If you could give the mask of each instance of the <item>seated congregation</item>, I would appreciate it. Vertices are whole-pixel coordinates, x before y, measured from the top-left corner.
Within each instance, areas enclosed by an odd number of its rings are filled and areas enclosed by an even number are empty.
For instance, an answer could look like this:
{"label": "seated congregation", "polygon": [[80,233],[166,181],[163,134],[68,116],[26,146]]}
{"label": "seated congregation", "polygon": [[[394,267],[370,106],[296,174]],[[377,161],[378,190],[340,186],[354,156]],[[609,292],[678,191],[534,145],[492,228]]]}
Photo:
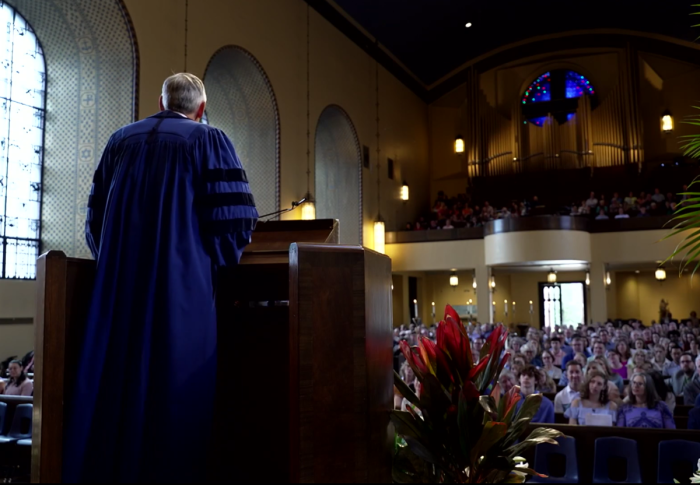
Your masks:
{"label": "seated congregation", "polygon": [[[543,394],[542,405],[532,422],[645,428],[700,429],[700,352],[698,346],[699,328],[694,313],[685,324],[672,321],[645,327],[638,321],[598,324],[586,326],[537,329],[529,327],[524,336],[512,330],[508,339],[508,360],[499,378],[500,393],[504,394],[517,384],[524,397],[535,392]],[[424,325],[394,330],[395,345],[402,339],[415,346],[419,338],[435,339],[435,330]],[[477,358],[485,341],[494,329],[494,324],[469,324],[467,330],[470,336],[473,355]],[[420,388],[408,364],[400,362],[401,356],[397,354],[401,378],[420,394]],[[397,399],[395,406],[405,408],[406,403]]]}

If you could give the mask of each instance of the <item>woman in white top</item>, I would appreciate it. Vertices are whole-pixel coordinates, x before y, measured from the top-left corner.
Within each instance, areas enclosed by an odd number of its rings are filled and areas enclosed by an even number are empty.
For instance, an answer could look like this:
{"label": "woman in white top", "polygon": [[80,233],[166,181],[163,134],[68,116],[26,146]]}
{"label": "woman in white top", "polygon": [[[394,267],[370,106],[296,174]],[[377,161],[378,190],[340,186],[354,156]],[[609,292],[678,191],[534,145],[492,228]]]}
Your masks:
{"label": "woman in white top", "polygon": [[562,370],[554,365],[554,355],[548,350],[544,350],[541,357],[544,364],[542,368],[549,377],[556,382],[558,382],[562,375]]}
{"label": "woman in white top", "polygon": [[569,418],[569,424],[576,425],[586,425],[586,421],[590,415],[607,415],[611,416],[611,423],[615,423],[617,419],[617,403],[610,401],[607,390],[608,386],[607,377],[601,372],[594,370],[587,374],[586,379],[581,387],[580,397],[573,400],[571,405],[564,415]]}

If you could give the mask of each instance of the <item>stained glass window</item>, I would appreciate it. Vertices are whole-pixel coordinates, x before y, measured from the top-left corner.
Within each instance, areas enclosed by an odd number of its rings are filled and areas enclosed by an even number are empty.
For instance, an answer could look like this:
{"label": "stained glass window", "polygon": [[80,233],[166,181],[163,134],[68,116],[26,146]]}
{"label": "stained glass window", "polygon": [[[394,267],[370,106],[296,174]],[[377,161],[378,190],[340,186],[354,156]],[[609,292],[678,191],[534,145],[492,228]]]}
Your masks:
{"label": "stained glass window", "polygon": [[33,279],[36,275],[36,261],[40,247],[40,228],[45,100],[46,71],[43,51],[33,30],[19,14],[6,4],[0,3],[0,10],[0,119],[0,278],[19,279]]}
{"label": "stained glass window", "polygon": [[521,99],[524,122],[540,127],[544,126],[547,114],[551,114],[558,123],[562,124],[572,119],[578,107],[578,98],[585,95],[591,97],[592,107],[595,102],[595,90],[590,80],[576,71],[560,69],[555,69],[542,74],[530,84],[522,95]]}
{"label": "stained glass window", "polygon": [[551,101],[551,77],[549,71],[540,76],[528,87],[523,95],[522,104],[545,102]]}
{"label": "stained glass window", "polygon": [[565,80],[565,94],[566,98],[577,98],[582,96],[585,94],[591,95],[595,94],[594,88],[588,79],[576,72],[572,71],[566,71]]}

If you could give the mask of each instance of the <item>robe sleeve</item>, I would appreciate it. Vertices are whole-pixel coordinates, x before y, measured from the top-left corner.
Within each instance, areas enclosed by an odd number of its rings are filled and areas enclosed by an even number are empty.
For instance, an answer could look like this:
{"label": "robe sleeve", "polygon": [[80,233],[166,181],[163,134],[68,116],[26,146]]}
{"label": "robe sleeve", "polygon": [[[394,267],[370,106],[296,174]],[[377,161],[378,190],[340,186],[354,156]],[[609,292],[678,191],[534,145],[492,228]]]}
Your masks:
{"label": "robe sleeve", "polygon": [[201,166],[197,198],[198,214],[201,237],[205,248],[215,266],[231,266],[239,263],[243,250],[249,243],[258,218],[257,212],[246,174],[231,142],[221,130],[208,127],[206,134],[200,138],[194,155]]}
{"label": "robe sleeve", "polygon": [[87,244],[94,258],[97,259],[99,252],[107,198],[111,184],[111,175],[110,175],[112,155],[115,144],[115,136],[113,135],[110,139],[103,153],[100,161],[93,177],[93,182],[88,199],[85,230]]}

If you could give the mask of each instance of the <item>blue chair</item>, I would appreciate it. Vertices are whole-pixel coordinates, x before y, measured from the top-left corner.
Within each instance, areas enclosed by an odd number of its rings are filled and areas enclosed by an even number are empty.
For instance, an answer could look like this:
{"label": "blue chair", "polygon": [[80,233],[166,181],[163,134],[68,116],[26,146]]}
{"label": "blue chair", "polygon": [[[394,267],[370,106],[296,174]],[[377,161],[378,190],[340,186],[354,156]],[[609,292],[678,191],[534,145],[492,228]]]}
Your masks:
{"label": "blue chair", "polygon": [[[659,442],[658,450],[658,466],[657,483],[674,483],[674,478],[684,481],[694,474],[698,459],[700,459],[700,443],[686,440],[671,440]],[[683,476],[674,477],[674,465],[680,462],[687,463],[687,470]]]}
{"label": "blue chair", "polygon": [[15,443],[20,440],[25,439],[31,439],[32,433],[32,420],[33,408],[32,404],[21,404],[16,407],[13,418],[11,427],[7,435],[0,435],[0,444]]}
{"label": "blue chair", "polygon": [[[576,442],[574,438],[566,436],[557,438],[558,446],[547,443],[538,444],[535,449],[535,464],[534,469],[543,474],[548,475],[549,478],[531,477],[528,483],[541,483],[545,484],[560,483],[579,483],[579,478],[577,462]],[[566,470],[564,477],[553,477],[550,472],[549,461],[551,457],[556,455],[563,456],[566,461]]]}
{"label": "blue chair", "polygon": [[4,402],[0,402],[0,433],[4,432],[8,405]]}
{"label": "blue chair", "polygon": [[[642,483],[642,480],[636,440],[614,437],[596,439],[595,444],[594,464],[593,483]],[[615,481],[610,478],[608,459],[613,458],[626,460],[627,464],[627,475],[626,479],[619,482]]]}

